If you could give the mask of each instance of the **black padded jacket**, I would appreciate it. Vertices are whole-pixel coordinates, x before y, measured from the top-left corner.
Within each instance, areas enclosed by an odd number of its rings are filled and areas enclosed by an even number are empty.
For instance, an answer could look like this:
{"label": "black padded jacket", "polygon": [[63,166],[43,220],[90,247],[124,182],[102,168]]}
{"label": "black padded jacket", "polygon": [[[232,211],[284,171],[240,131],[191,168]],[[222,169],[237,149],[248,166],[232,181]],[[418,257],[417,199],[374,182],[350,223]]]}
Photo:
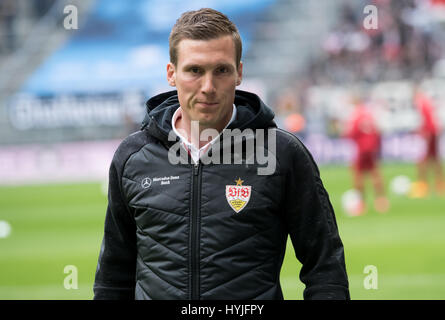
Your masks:
{"label": "black padded jacket", "polygon": [[[169,139],[172,115],[179,105],[176,91],[167,92],[147,100],[147,112],[142,129],[126,138],[117,149],[110,167],[108,201],[104,234],[94,284],[94,299],[283,299],[280,283],[280,273],[289,234],[297,258],[302,264],[300,279],[305,285],[304,299],[349,299],[348,283],[342,242],[340,238],[333,209],[313,158],[303,144],[294,136],[276,127],[273,113],[255,94],[237,90],[235,100],[237,116],[227,129],[254,130],[264,129],[267,138],[273,129],[274,140],[264,139],[263,152],[272,152],[276,162],[272,173],[260,174],[258,169],[266,164],[253,163],[243,156],[237,163],[232,155],[231,162],[193,164],[191,160],[174,164],[169,160],[168,153],[178,142],[179,138]],[[242,155],[246,155],[247,139],[242,139],[245,147]]]}

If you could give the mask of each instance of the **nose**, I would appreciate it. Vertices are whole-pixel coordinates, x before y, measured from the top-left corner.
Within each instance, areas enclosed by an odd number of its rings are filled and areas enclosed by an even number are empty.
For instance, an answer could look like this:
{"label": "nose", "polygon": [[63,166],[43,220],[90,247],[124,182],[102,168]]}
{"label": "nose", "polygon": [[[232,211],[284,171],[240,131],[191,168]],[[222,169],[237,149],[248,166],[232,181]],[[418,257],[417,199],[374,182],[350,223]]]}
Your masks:
{"label": "nose", "polygon": [[215,79],[214,78],[212,74],[208,74],[204,77],[203,77],[201,90],[203,94],[212,94],[216,92],[216,88],[214,82]]}

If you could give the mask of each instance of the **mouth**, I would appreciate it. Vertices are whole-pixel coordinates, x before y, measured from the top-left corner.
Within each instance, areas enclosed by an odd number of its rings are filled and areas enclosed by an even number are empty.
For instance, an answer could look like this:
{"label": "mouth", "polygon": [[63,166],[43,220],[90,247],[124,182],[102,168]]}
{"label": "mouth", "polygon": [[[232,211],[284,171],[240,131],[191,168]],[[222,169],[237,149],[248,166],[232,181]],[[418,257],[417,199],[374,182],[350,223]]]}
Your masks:
{"label": "mouth", "polygon": [[215,106],[219,103],[217,102],[216,102],[198,101],[197,104],[198,104],[205,107],[210,107]]}

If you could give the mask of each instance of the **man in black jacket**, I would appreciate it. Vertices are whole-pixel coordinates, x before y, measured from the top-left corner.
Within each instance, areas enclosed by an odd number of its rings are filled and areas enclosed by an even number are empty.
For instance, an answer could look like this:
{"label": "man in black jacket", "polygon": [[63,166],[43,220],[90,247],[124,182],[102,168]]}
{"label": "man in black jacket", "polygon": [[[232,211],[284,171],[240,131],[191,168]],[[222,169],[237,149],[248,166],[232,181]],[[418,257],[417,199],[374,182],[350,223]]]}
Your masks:
{"label": "man in black jacket", "polygon": [[226,16],[212,9],[185,12],[178,20],[170,35],[170,62],[167,67],[167,80],[178,90],[160,94],[147,101],[147,113],[142,130],[127,137],[118,148],[111,164],[109,180],[109,201],[105,223],[105,232],[98,263],[94,287],[95,299],[283,299],[279,278],[288,235],[292,241],[296,256],[302,264],[300,278],[305,285],[304,299],[349,299],[348,282],[344,259],[344,253],[333,210],[327,193],[321,182],[318,169],[309,152],[296,137],[275,127],[273,112],[254,94],[235,89],[242,81],[241,42],[237,29]]}

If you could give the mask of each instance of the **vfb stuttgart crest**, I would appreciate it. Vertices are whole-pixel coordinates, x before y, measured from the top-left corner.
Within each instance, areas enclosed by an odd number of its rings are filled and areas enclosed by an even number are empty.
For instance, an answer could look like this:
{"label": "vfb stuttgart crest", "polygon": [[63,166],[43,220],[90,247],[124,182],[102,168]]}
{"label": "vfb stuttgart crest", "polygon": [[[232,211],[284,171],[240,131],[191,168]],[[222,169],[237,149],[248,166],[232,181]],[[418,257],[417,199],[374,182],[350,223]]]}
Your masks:
{"label": "vfb stuttgart crest", "polygon": [[236,185],[226,185],[226,197],[229,204],[232,209],[237,213],[238,213],[246,206],[250,199],[251,193],[251,186],[243,186],[242,184],[244,181],[239,178],[236,181],[235,179]]}

